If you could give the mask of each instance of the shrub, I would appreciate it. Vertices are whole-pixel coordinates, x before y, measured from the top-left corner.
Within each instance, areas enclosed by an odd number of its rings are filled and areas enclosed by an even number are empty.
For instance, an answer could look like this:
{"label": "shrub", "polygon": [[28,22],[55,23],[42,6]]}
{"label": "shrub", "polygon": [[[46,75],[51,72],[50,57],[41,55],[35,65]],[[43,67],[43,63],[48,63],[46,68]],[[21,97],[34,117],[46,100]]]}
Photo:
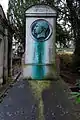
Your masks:
{"label": "shrub", "polygon": [[60,60],[60,68],[63,69],[69,69],[67,68],[71,69],[72,65],[72,54],[59,54]]}

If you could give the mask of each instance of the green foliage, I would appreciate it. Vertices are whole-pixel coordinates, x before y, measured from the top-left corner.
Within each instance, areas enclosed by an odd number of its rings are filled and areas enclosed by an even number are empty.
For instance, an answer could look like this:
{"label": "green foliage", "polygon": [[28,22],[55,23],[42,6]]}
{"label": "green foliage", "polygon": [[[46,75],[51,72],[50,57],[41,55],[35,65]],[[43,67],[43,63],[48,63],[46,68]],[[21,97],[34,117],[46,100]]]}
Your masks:
{"label": "green foliage", "polygon": [[73,59],[72,54],[61,54],[59,55],[60,59],[60,64],[61,68],[67,68],[71,69],[72,63],[72,57]]}
{"label": "green foliage", "polygon": [[76,104],[80,103],[80,94],[79,97],[76,98]]}
{"label": "green foliage", "polygon": [[[22,44],[25,48],[25,12],[28,7],[34,4],[40,3],[40,0],[20,0],[22,1],[18,0],[9,0],[8,9],[7,15],[8,17],[9,22],[14,26],[15,34],[14,32],[14,37],[16,41],[16,44],[20,44],[18,43]],[[68,37],[69,38],[67,31],[64,31],[63,29],[58,22],[60,21],[58,19],[57,25],[57,37],[56,42],[58,43],[59,40],[61,46],[62,42],[64,46],[66,46],[66,42],[67,40],[69,41]],[[45,3],[53,7],[55,5],[56,7],[56,4],[59,5],[60,1],[57,0],[55,3],[54,0],[46,0]],[[61,13],[58,13],[58,18],[61,16],[59,14]],[[59,9],[61,9],[60,6]]]}
{"label": "green foliage", "polygon": [[23,43],[25,26],[25,12],[26,10],[29,6],[34,4],[38,2],[38,0],[20,0],[22,1],[18,0],[9,0],[8,9],[7,15],[8,17],[9,22],[14,25],[15,29],[15,31],[14,38],[19,40],[19,41]]}
{"label": "green foliage", "polygon": [[73,31],[75,46],[74,58],[73,61],[74,59],[75,68],[74,69],[79,66],[80,68],[80,1],[78,0],[66,0],[68,9],[69,9],[69,18],[68,16],[69,20],[70,24],[71,22],[71,27]]}
{"label": "green foliage", "polygon": [[[73,70],[78,73],[80,69],[80,55],[74,54],[73,59]],[[79,49],[79,51],[80,51],[80,50]]]}
{"label": "green foliage", "polygon": [[[80,92],[71,92],[71,99],[74,98],[75,100],[76,105],[77,104],[80,103]],[[77,78],[76,83],[75,85],[80,88],[80,79],[78,79]]]}
{"label": "green foliage", "polygon": [[[71,46],[70,41],[74,41],[75,43],[75,59],[72,60],[76,61],[74,63],[76,68],[76,66],[80,66],[80,20],[79,13],[80,15],[79,11],[80,3],[78,0],[56,0],[56,2],[53,0],[45,0],[45,3],[53,7],[54,6],[56,6],[58,12],[57,17],[57,30],[56,39],[56,43],[60,45],[60,47],[69,47]],[[40,3],[40,0],[20,0],[22,1],[18,0],[9,0],[8,9],[8,10],[7,14],[9,22],[14,26],[14,32],[15,30],[14,37],[16,41],[17,46],[18,45],[22,44],[24,47],[25,49],[25,12],[28,7],[34,4]],[[77,56],[79,57],[76,57]]]}
{"label": "green foliage", "polygon": [[71,40],[71,36],[68,31],[65,31],[60,24],[57,23],[56,36],[56,43],[60,42],[59,43],[61,47],[63,44],[63,47],[67,47],[68,49],[69,45],[66,43],[69,42]]}
{"label": "green foliage", "polygon": [[80,88],[80,79],[78,79],[77,78],[76,83],[75,85]]}
{"label": "green foliage", "polygon": [[74,97],[75,100],[75,102],[76,104],[80,103],[80,92],[71,92],[71,98],[69,99],[73,99]]}

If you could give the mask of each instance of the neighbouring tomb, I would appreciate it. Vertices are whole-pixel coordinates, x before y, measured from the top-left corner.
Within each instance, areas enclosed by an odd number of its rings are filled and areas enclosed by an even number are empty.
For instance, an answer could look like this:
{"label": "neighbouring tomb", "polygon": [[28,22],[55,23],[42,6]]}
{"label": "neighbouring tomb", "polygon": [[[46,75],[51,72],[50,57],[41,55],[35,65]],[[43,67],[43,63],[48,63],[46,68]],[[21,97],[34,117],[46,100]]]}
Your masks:
{"label": "neighbouring tomb", "polygon": [[12,55],[10,54],[11,52],[11,47],[9,43],[10,43],[11,39],[10,35],[11,37],[12,35],[11,36],[12,32],[12,29],[8,22],[8,21],[3,10],[2,6],[0,4],[0,84],[2,84],[6,83],[7,77],[8,79],[9,71],[11,68],[10,64],[11,65],[10,61],[11,62],[10,56]]}

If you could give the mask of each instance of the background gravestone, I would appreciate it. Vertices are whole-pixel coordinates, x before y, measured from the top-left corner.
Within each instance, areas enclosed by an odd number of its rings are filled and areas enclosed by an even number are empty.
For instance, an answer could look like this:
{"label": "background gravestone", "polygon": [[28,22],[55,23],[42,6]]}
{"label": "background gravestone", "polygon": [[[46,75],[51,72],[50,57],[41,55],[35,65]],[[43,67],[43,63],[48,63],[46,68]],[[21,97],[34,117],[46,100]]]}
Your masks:
{"label": "background gravestone", "polygon": [[26,15],[26,42],[24,62],[23,73],[23,77],[25,78],[38,79],[36,80],[47,79],[54,79],[56,76],[56,71],[55,54],[55,35],[56,17],[56,10],[54,7],[53,10],[50,6],[46,5],[33,5],[35,6],[31,6],[28,10],[27,8]]}

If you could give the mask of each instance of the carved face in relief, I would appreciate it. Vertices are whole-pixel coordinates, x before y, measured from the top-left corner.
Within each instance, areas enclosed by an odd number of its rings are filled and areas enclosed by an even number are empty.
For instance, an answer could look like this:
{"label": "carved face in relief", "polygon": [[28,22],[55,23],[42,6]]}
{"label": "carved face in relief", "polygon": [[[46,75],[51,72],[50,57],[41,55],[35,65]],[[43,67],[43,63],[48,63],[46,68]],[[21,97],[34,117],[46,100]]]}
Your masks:
{"label": "carved face in relief", "polygon": [[38,41],[42,41],[46,40],[46,37],[47,39],[50,33],[50,27],[47,21],[41,19],[39,20],[38,20],[34,22],[33,21],[32,27],[32,31],[31,29],[33,37]]}

